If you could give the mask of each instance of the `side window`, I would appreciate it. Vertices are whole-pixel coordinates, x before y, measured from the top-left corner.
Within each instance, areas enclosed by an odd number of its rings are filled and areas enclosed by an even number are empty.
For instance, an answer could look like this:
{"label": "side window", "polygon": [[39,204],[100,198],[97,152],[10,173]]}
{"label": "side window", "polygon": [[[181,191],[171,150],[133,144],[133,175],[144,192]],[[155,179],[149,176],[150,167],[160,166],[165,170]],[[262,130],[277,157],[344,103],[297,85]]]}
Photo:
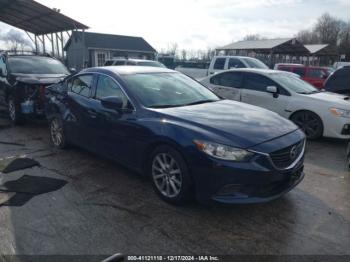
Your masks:
{"label": "side window", "polygon": [[278,87],[275,82],[264,76],[256,74],[247,74],[245,79],[244,88],[246,89],[263,92],[266,92],[267,87],[270,86],[274,86]]}
{"label": "side window", "polygon": [[74,77],[69,80],[68,81],[68,90],[69,90],[74,93],[78,94],[85,97],[90,97],[91,93],[91,89],[93,81],[93,75],[79,75],[81,76]]}
{"label": "side window", "polygon": [[282,71],[286,71],[290,72],[291,70],[289,67],[281,66],[277,68],[279,69],[278,70]]}
{"label": "side window", "polygon": [[106,60],[105,66],[112,66],[113,64],[113,60],[108,60],[107,62]]}
{"label": "side window", "polygon": [[225,65],[226,59],[227,58],[217,58],[214,65],[214,69],[219,70],[223,70]]}
{"label": "side window", "polygon": [[0,68],[2,72],[3,75],[6,75],[7,73],[6,64],[3,56],[1,56],[0,59]]}
{"label": "side window", "polygon": [[305,68],[299,67],[297,67],[293,69],[293,71],[294,73],[299,75],[300,77],[304,77],[305,75]]}
{"label": "side window", "polygon": [[228,69],[235,68],[246,68],[246,67],[239,59],[235,58],[230,58],[229,60]]}
{"label": "side window", "polygon": [[323,69],[309,69],[308,72],[308,77],[315,78],[324,78],[322,77],[326,74],[321,70]]}
{"label": "side window", "polygon": [[125,65],[125,61],[123,60],[118,60],[120,61],[115,61],[114,64],[116,66]]}
{"label": "side window", "polygon": [[125,109],[128,105],[128,99],[118,84],[110,77],[102,75],[101,74],[98,78],[97,84],[96,95],[96,99],[101,99],[103,98],[112,96],[121,98],[123,102],[123,106]]}
{"label": "side window", "polygon": [[226,72],[228,73],[224,73],[213,76],[210,80],[210,83],[217,85],[228,87],[232,87],[239,88],[241,87],[242,79],[242,73],[240,73]]}

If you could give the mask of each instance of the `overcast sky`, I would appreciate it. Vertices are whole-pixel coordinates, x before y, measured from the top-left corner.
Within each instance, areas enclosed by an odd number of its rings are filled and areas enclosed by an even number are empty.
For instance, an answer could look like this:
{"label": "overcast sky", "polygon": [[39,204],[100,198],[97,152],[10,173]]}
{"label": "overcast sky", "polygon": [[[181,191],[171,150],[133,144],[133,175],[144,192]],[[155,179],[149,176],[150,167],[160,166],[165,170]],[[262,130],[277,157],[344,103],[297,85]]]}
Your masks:
{"label": "overcast sky", "polygon": [[[310,28],[319,16],[325,12],[348,21],[350,20],[350,0],[116,0],[101,0],[95,1],[73,0],[39,0],[39,2],[51,8],[59,8],[63,14],[67,15],[87,25],[92,29],[88,31],[137,36],[142,36],[159,51],[172,43],[178,43],[179,49],[204,49],[208,47],[215,47],[222,46],[241,39],[248,34],[259,34],[271,38],[287,37],[294,36],[299,30]],[[0,30],[5,31],[10,28],[0,22]]]}

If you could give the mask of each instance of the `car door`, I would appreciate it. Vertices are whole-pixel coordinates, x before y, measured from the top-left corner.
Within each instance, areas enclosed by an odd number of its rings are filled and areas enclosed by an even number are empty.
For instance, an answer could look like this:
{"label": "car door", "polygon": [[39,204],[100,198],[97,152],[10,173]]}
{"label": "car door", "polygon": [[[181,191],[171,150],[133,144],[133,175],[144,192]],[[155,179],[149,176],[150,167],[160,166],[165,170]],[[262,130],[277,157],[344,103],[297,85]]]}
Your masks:
{"label": "car door", "polygon": [[65,119],[67,136],[72,143],[77,144],[85,148],[94,149],[95,144],[94,135],[94,130],[96,127],[95,123],[97,115],[92,102],[91,98],[92,90],[95,80],[94,74],[82,74],[70,78],[67,82],[67,102],[69,110],[64,117]]}
{"label": "car door", "polygon": [[[139,147],[138,141],[142,140],[143,132],[144,130],[137,124],[135,107],[134,107],[119,83],[113,78],[107,75],[99,74],[97,79],[96,90],[93,101],[94,107],[98,116],[96,123],[99,126],[95,135],[98,142],[97,148],[101,153],[121,162],[130,166],[136,158],[136,152]],[[123,110],[114,110],[106,108],[102,105],[101,100],[106,97],[118,97],[122,99],[123,103]]]}
{"label": "car door", "polygon": [[0,56],[0,91],[0,104],[6,103],[5,102],[5,92],[7,83],[7,79],[6,74],[7,76],[7,70],[5,60],[6,59],[2,56]]}
{"label": "car door", "polygon": [[[284,88],[279,85],[274,81],[266,76],[258,74],[252,73],[245,73],[244,78],[243,86],[241,90],[241,101],[250,104],[268,109],[277,113],[283,116],[286,116],[286,109],[288,105],[291,100],[290,94]],[[275,86],[278,92],[274,94],[267,91],[267,87],[272,87],[270,86]]]}
{"label": "car door", "polygon": [[241,92],[240,90],[242,82],[242,73],[240,72],[223,72],[225,73],[220,73],[210,78],[210,89],[215,93],[221,97],[227,99],[239,101],[241,100]]}

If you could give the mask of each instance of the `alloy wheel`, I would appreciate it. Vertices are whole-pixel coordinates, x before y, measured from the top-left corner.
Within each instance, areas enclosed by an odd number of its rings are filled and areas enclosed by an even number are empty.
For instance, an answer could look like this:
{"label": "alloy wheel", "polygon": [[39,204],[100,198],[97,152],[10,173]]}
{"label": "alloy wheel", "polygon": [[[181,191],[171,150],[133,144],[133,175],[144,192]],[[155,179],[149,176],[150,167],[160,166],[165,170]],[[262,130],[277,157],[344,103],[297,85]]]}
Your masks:
{"label": "alloy wheel", "polygon": [[16,119],[16,110],[14,101],[11,98],[8,103],[8,110],[9,116],[12,122],[13,120],[13,123]]}
{"label": "alloy wheel", "polygon": [[59,122],[57,118],[56,118],[51,121],[50,129],[51,131],[51,138],[54,145],[58,147],[61,146],[63,139],[63,129]]}
{"label": "alloy wheel", "polygon": [[175,159],[171,155],[164,153],[158,153],[154,158],[152,164],[152,177],[157,188],[162,195],[169,198],[173,198],[179,195],[181,191],[182,187],[182,173],[179,165]]}
{"label": "alloy wheel", "polygon": [[313,138],[317,137],[322,129],[322,124],[316,115],[312,114],[308,112],[302,112],[293,117],[293,122],[301,128],[304,132],[308,138]]}

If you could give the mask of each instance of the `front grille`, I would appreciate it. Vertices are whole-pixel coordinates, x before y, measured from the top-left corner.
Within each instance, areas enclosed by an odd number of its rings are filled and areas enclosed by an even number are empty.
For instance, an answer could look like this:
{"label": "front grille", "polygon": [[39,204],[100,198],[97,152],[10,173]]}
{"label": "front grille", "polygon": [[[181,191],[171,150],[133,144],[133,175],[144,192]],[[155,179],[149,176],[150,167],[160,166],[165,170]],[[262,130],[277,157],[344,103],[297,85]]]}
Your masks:
{"label": "front grille", "polygon": [[303,150],[304,144],[304,140],[303,140],[299,142],[283,149],[270,153],[270,156],[273,162],[276,167],[281,169],[286,168],[289,166],[299,157]]}

